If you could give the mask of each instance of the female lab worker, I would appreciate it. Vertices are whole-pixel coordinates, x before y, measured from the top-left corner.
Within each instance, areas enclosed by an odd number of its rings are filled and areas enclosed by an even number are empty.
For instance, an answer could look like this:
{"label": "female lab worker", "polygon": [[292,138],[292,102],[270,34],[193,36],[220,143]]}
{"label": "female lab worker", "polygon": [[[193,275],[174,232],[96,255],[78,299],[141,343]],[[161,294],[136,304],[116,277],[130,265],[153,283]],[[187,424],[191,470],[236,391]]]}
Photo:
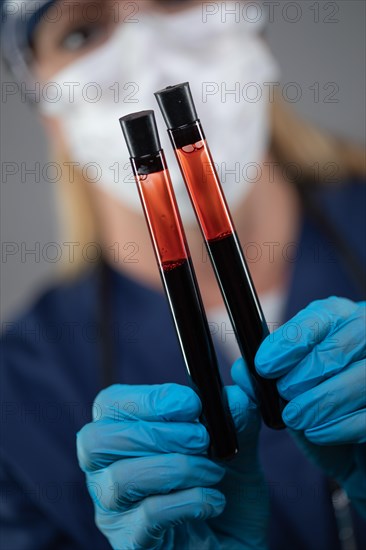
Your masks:
{"label": "female lab worker", "polygon": [[[365,348],[364,315],[364,169],[359,151],[319,133],[295,118],[279,103],[262,94],[258,100],[222,101],[222,84],[255,82],[264,90],[264,83],[278,80],[278,68],[263,40],[261,21],[248,15],[236,23],[215,18],[217,4],[190,2],[26,2],[3,2],[3,52],[14,73],[29,84],[35,79],[46,92],[36,102],[55,155],[64,171],[60,200],[66,227],[65,242],[76,242],[68,267],[74,267],[79,256],[89,259],[75,274],[44,293],[29,311],[9,326],[3,337],[2,386],[4,441],[1,453],[2,498],[0,503],[3,547],[10,550],[47,549],[218,548],[337,549],[344,543],[364,545],[360,515],[365,514],[364,420],[365,416],[364,370]],[[168,160],[206,307],[216,341],[220,363],[240,441],[241,455],[224,467],[207,459],[207,432],[197,421],[201,403],[186,383],[185,369],[159,279],[135,186],[127,170],[128,162],[117,120],[127,112],[155,107],[151,94],[161,86],[190,80],[213,151],[242,243],[252,243],[250,268],[269,322],[276,331],[264,342],[257,356],[257,369],[265,376],[277,378],[280,393],[290,402],[283,414],[289,430],[276,433],[260,426],[255,400],[242,360],[229,367],[238,354],[207,259],[202,253],[201,239],[174,163]],[[256,177],[247,173],[246,184],[236,182],[236,165],[261,167]],[[103,254],[98,262],[90,262],[90,243],[97,242]],[[335,167],[337,184],[326,180]]]}

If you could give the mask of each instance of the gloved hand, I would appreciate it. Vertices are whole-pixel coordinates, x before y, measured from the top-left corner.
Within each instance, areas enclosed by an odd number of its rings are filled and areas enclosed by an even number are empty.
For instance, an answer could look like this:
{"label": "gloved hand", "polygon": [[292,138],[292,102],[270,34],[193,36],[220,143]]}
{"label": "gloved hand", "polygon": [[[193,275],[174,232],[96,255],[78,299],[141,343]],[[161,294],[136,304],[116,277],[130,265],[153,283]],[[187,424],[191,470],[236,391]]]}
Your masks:
{"label": "gloved hand", "polygon": [[[279,393],[289,402],[283,411],[283,418],[293,437],[310,459],[320,466],[343,487],[361,514],[366,516],[366,311],[365,302],[355,303],[346,299],[332,297],[325,300],[315,301],[288,322],[266,338],[256,355],[256,366],[258,373],[267,378],[277,378]],[[240,360],[233,367],[233,379],[246,391],[251,386],[243,364]]]}
{"label": "gloved hand", "polygon": [[179,550],[198,549],[243,550],[251,548],[259,550],[266,548],[268,509],[267,493],[257,458],[257,444],[260,421],[255,403],[236,386],[225,388],[238,435],[241,452],[231,462],[217,464],[206,456],[209,438],[206,428],[198,421],[202,405],[197,395],[190,387],[173,384],[147,386],[115,385],[104,390],[97,396],[93,409],[93,422],[84,426],[77,436],[77,449],[80,466],[86,474],[88,489],[94,501],[97,525],[109,540],[114,550],[149,549]]}

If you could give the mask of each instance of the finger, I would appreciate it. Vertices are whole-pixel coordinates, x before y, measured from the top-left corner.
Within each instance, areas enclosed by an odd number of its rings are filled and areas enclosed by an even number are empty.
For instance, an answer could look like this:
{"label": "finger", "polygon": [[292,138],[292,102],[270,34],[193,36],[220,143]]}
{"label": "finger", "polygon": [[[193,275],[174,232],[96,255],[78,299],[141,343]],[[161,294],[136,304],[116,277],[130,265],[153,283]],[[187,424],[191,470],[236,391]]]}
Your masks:
{"label": "finger", "polygon": [[93,407],[93,421],[109,419],[114,421],[135,420],[189,422],[199,418],[201,411],[201,402],[197,395],[191,387],[172,383],[155,385],[127,385],[115,384],[103,390],[97,395]]}
{"label": "finger", "polygon": [[313,349],[305,358],[296,365],[286,374],[279,379],[277,384],[280,393],[285,399],[290,400],[303,393],[345,369],[351,363],[361,359],[365,356],[366,338],[365,329],[366,323],[365,312],[365,308],[359,308],[330,335],[316,346]]}
{"label": "finger", "polygon": [[[200,487],[179,491],[167,495],[149,496],[140,505],[125,512],[116,513],[99,510],[96,516],[97,525],[102,532],[107,533],[109,541],[113,548],[124,550],[161,548],[165,531],[174,526],[196,520],[200,520],[202,525],[201,530],[205,528],[202,522],[207,519],[219,515],[225,507],[225,498],[219,491],[209,488]],[[207,541],[207,533],[202,541],[202,549]],[[173,547],[174,541],[170,540],[166,547]]]}
{"label": "finger", "polygon": [[[177,525],[192,521],[204,521],[221,513],[225,506],[225,498],[223,494],[217,490],[210,488],[198,487],[160,496],[153,496],[145,499],[139,509],[141,515],[145,522],[145,528],[140,529],[135,536],[136,543],[140,545],[136,547],[148,548],[151,534],[154,538],[159,535],[159,533]],[[151,527],[146,530],[146,525]]]}
{"label": "finger", "polygon": [[366,410],[359,410],[325,424],[305,430],[305,434],[309,441],[318,445],[328,445],[347,444],[349,443],[356,444],[366,443]]}
{"label": "finger", "polygon": [[89,474],[88,489],[95,503],[105,510],[120,511],[129,509],[131,505],[151,495],[164,494],[179,490],[196,487],[207,487],[218,483],[226,473],[226,469],[205,457],[173,453],[171,454],[161,455],[116,461],[106,468]]}
{"label": "finger", "polygon": [[256,399],[251,377],[244,359],[241,357],[235,361],[231,368],[231,375],[233,380],[251,400],[255,403]]}
{"label": "finger", "polygon": [[[322,467],[327,473],[327,475],[339,480],[343,476],[348,475],[351,469],[354,468],[355,456],[354,449],[354,445],[350,444],[338,444],[334,443],[328,446],[324,444],[314,443],[310,441],[302,431],[288,430],[291,436],[302,451],[309,460],[314,462]],[[334,459],[336,455],[337,460]]]}
{"label": "finger", "polygon": [[87,424],[77,433],[77,451],[79,463],[82,470],[87,472],[106,467],[114,461],[124,458],[130,458],[165,453],[202,454],[206,452],[209,442],[209,436],[205,427],[198,422],[194,423],[152,422],[137,421],[133,422],[119,422],[104,421]]}
{"label": "finger", "polygon": [[253,433],[253,430],[258,431],[259,427],[259,413],[255,404],[245,392],[237,385],[235,386],[226,386],[225,391],[227,395],[228,403],[233,420],[238,434],[246,434]]}
{"label": "finger", "polygon": [[289,402],[283,411],[282,415],[286,425],[294,429],[303,430],[326,424],[366,407],[366,393],[365,386],[366,362],[362,360],[350,365],[346,370],[323,382],[317,386],[299,395],[294,399]]}
{"label": "finger", "polygon": [[312,351],[314,347],[340,327],[352,314],[360,308],[365,308],[347,299],[333,297],[313,302],[288,322],[268,336],[260,346],[255,360],[257,371],[262,377],[277,378],[286,374]]}

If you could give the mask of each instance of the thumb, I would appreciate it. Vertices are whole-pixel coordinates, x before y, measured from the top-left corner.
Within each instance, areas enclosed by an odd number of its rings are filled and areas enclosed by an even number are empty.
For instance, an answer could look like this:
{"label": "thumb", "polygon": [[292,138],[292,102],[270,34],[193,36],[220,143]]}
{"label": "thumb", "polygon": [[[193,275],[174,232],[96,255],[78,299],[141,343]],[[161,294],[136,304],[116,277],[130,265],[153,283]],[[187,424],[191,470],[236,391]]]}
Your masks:
{"label": "thumb", "polygon": [[241,357],[236,360],[232,366],[231,371],[231,375],[233,380],[240,388],[250,399],[254,403],[256,403],[256,399],[254,389],[252,383],[251,376],[247,367],[245,360]]}
{"label": "thumb", "polygon": [[298,446],[309,460],[326,471],[329,476],[335,478],[341,483],[343,480],[344,473],[349,471],[352,466],[353,458],[353,449],[351,445],[343,445],[321,446],[311,442],[306,436],[303,431],[295,430],[288,428],[287,430]]}
{"label": "thumb", "polygon": [[243,435],[247,436],[251,434],[257,434],[260,426],[260,416],[256,405],[245,390],[243,391],[237,384],[232,386],[226,386],[225,391],[227,396],[228,404],[237,432],[239,436]]}

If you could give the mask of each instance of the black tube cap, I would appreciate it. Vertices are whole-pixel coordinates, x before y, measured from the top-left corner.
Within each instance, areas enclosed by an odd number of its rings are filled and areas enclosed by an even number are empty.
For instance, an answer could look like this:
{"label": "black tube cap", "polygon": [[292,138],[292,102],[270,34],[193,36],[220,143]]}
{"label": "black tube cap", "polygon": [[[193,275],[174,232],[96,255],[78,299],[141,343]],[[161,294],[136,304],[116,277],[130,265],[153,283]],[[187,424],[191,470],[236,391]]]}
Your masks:
{"label": "black tube cap", "polygon": [[157,100],[168,129],[172,129],[192,123],[198,120],[197,114],[190,89],[189,83],[185,82],[174,86],[170,86],[164,89],[158,91],[154,94]]}
{"label": "black tube cap", "polygon": [[161,148],[159,137],[155,120],[154,111],[149,110],[129,114],[119,119],[129,152],[130,157],[137,158],[147,155],[157,153]]}

